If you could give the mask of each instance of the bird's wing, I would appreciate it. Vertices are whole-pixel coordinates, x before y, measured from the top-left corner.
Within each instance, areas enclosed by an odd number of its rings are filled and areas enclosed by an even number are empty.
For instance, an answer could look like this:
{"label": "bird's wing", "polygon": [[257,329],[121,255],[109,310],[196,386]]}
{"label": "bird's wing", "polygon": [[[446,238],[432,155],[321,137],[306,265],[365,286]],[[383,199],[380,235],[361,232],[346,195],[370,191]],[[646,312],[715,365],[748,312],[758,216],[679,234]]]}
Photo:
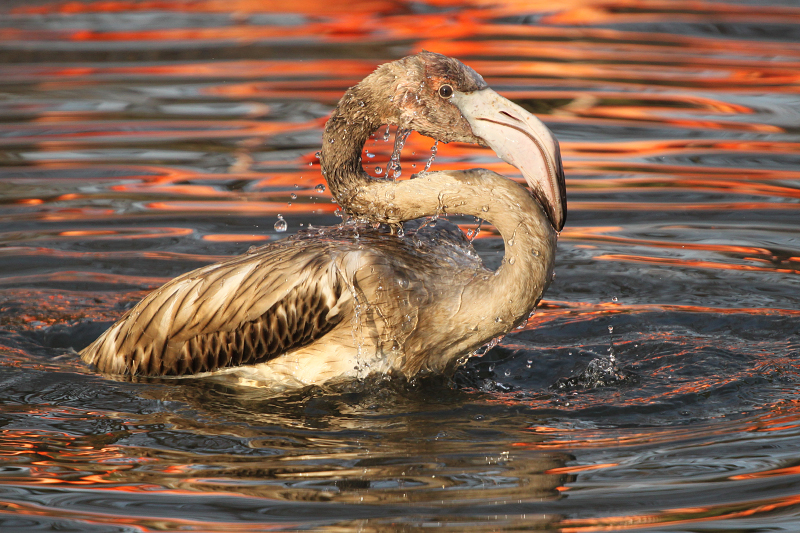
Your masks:
{"label": "bird's wing", "polygon": [[341,321],[351,296],[339,274],[334,260],[323,244],[313,251],[308,243],[285,241],[233,259],[191,271],[169,282],[146,297],[91,345],[81,352],[82,359],[94,365],[102,372],[156,376],[195,374],[245,364],[254,364],[270,360],[293,348],[305,345],[327,333]]}

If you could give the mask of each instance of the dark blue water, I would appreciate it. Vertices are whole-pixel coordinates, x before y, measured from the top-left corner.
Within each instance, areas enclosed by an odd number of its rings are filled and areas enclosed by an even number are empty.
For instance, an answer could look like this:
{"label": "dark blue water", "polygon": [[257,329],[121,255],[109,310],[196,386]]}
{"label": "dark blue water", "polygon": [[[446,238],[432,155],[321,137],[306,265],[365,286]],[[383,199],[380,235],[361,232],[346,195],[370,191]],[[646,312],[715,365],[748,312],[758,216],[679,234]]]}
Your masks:
{"label": "dark blue water", "polygon": [[[67,2],[7,1],[0,8],[0,527],[4,531],[412,531],[440,527],[455,531],[592,531],[727,532],[800,531],[800,337],[800,7],[793,2],[644,2],[500,3],[280,3],[247,1]],[[379,64],[424,49],[457,56],[483,74],[490,86],[539,115],[560,139],[568,181],[569,219],[559,242],[557,277],[529,324],[466,365],[451,380],[436,376],[409,382],[392,375],[327,389],[313,388],[282,394],[195,379],[118,381],[91,372],[75,354],[146,293],[174,276],[308,227],[340,223],[315,159],[324,122],[341,94]],[[481,166],[516,175],[485,148],[440,144],[433,169]],[[433,141],[412,134],[403,152],[404,177],[424,167]],[[485,223],[474,243],[487,266],[498,266],[504,243]],[[393,146],[379,137],[367,144],[369,168],[385,170]],[[476,231],[475,220],[457,219],[465,231]],[[287,232],[274,230],[279,213],[287,222]]]}

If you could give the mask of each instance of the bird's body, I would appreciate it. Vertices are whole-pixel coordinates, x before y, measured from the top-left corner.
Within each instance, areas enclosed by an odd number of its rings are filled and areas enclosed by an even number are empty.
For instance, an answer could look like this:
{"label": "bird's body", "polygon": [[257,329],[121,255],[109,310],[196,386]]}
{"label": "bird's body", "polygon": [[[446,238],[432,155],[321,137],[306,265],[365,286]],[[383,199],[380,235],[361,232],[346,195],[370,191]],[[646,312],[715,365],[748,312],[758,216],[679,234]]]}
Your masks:
{"label": "bird's body", "polygon": [[[566,207],[541,203],[554,201],[547,182],[535,197],[513,181],[486,170],[431,172],[403,181],[369,179],[360,168],[360,150],[368,134],[381,124],[398,122],[394,117],[378,116],[357,122],[362,110],[384,106],[354,101],[353,91],[366,84],[368,78],[345,96],[326,127],[322,169],[334,193],[344,208],[366,222],[303,232],[293,237],[252,250],[243,255],[184,274],[151,293],[80,354],[82,358],[105,373],[156,376],[230,374],[247,383],[267,383],[273,386],[301,386],[364,376],[373,372],[398,371],[410,377],[422,371],[442,372],[453,368],[459,359],[528,318],[552,278],[557,233]],[[485,268],[463,235],[438,227],[406,231],[403,236],[376,228],[381,222],[394,230],[405,221],[451,213],[472,214],[493,222],[505,240],[505,258],[496,272]],[[444,124],[453,140],[472,140],[481,125],[464,125],[460,135],[454,126]],[[560,159],[543,163],[550,182],[563,188]],[[465,69],[466,87],[481,92],[482,78]],[[419,54],[424,69],[445,56]],[[544,160],[547,151],[558,150],[536,142]],[[498,143],[490,133],[474,142]],[[466,67],[446,57],[447,68]],[[466,121],[460,112],[451,121]],[[523,124],[532,116],[513,119]]]}

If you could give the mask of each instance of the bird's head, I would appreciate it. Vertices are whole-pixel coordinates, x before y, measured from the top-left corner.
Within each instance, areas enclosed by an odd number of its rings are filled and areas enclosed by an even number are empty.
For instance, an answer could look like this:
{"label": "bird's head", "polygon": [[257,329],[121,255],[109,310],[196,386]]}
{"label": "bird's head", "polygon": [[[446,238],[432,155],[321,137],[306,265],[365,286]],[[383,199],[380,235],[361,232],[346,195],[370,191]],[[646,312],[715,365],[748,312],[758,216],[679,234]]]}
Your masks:
{"label": "bird's head", "polygon": [[435,53],[425,51],[381,66],[353,89],[355,95],[369,91],[381,123],[415,131],[443,142],[460,142],[476,144],[492,148],[500,158],[514,166],[520,171],[556,230],[560,231],[564,225],[567,213],[565,180],[558,141],[541,121],[521,107],[493,91],[476,71],[455,59]]}

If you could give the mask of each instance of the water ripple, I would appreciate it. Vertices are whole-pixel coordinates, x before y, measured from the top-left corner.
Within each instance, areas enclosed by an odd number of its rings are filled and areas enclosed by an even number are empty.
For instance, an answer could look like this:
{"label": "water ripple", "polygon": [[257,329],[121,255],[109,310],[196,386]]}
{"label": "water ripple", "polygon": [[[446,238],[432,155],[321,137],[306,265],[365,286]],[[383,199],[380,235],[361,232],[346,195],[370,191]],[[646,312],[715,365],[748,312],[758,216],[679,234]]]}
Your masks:
{"label": "water ripple", "polygon": [[[798,519],[798,396],[800,240],[799,8],[791,2],[582,0],[555,6],[528,2],[298,2],[288,5],[240,0],[89,2],[8,0],[0,9],[0,420],[0,524],[4,530],[57,529],[80,531],[406,531],[443,526],[462,531],[652,529],[793,530]],[[483,74],[489,84],[544,120],[560,140],[569,191],[569,222],[560,238],[555,279],[535,317],[481,357],[472,358],[451,380],[437,377],[408,382],[398,377],[280,395],[207,380],[118,380],[91,372],[75,355],[149,290],[181,273],[280,237],[272,226],[280,213],[293,231],[339,223],[316,158],[324,122],[341,94],[384,61],[424,49],[457,56]],[[521,181],[521,176],[486,148],[441,144],[432,169],[486,167]],[[486,265],[495,269],[502,259],[503,241],[496,230],[469,217],[453,218],[466,231],[481,230],[474,242]],[[412,133],[402,153],[404,176],[424,168],[433,141]],[[366,145],[363,159],[385,169],[394,147],[379,135]],[[631,379],[581,380],[602,366]]]}

